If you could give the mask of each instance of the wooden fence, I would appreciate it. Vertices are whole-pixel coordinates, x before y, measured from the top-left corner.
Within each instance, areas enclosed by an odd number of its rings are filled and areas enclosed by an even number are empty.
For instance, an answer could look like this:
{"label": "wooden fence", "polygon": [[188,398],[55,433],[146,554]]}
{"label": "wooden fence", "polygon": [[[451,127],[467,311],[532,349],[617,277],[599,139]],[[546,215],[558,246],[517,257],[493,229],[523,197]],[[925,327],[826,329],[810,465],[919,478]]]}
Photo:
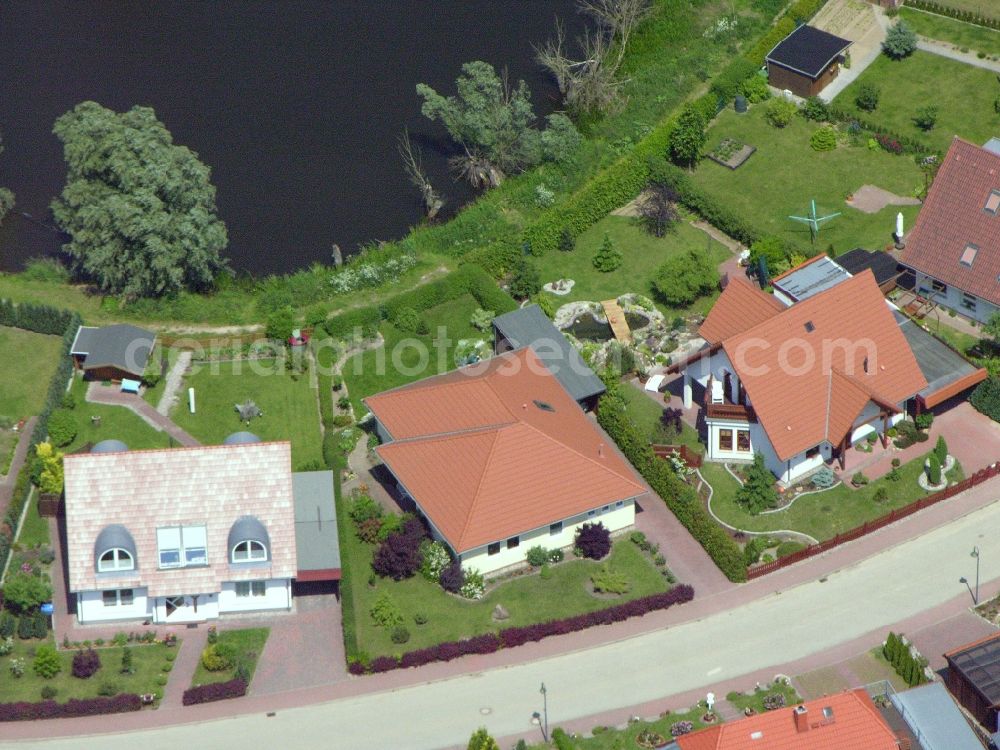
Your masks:
{"label": "wooden fence", "polygon": [[685,445],[652,444],[652,448],[655,455],[660,458],[665,458],[672,453],[677,453],[687,466],[694,468],[700,468],[703,459],[701,455],[695,452]]}
{"label": "wooden fence", "polygon": [[878,530],[923,509],[949,499],[981,483],[1000,475],[1000,463],[994,463],[963,480],[938,492],[919,499],[905,506],[892,510],[887,514],[834,537],[818,544],[810,546],[775,561],[748,568],[747,573],[748,580],[753,580],[803,560],[823,553],[829,550]]}

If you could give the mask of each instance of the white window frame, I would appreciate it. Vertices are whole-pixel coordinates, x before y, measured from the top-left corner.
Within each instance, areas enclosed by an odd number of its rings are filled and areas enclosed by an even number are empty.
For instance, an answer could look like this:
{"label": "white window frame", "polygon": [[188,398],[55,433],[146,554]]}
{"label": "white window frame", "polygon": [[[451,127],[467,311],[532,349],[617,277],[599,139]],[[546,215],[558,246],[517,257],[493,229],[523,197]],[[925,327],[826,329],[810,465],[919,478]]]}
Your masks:
{"label": "white window frame", "polygon": [[[158,562],[161,569],[168,568],[199,567],[207,565],[207,527],[203,525],[161,527],[157,529]],[[189,536],[186,544],[185,535]]]}
{"label": "white window frame", "polygon": [[[98,558],[97,564],[98,572],[110,572],[129,571],[135,569],[135,563],[134,559],[129,551],[119,547],[114,547],[103,551]],[[112,558],[109,562],[104,559],[111,553]]]}
{"label": "white window frame", "polygon": [[243,581],[235,582],[234,586],[235,590],[235,596],[238,598],[256,598],[266,596],[266,581],[254,580],[256,581]]}
{"label": "white window frame", "polygon": [[[257,540],[244,540],[235,544],[231,551],[230,558],[231,562],[237,564],[241,563],[267,561],[268,557],[267,550],[264,544]],[[241,547],[246,547],[246,557],[241,559],[237,558],[237,554]]]}
{"label": "white window frame", "polygon": [[561,534],[563,530],[563,522],[559,521],[549,525],[549,530],[550,536],[555,536]]}
{"label": "white window frame", "polygon": [[[130,588],[126,589],[108,590],[102,590],[102,602],[104,607],[126,606],[130,606],[134,604],[134,590]],[[114,596],[111,597],[107,596],[110,594]],[[115,601],[108,601],[113,598]]]}
{"label": "white window frame", "polygon": [[972,312],[977,312],[977,297],[964,291],[960,301],[962,309]]}

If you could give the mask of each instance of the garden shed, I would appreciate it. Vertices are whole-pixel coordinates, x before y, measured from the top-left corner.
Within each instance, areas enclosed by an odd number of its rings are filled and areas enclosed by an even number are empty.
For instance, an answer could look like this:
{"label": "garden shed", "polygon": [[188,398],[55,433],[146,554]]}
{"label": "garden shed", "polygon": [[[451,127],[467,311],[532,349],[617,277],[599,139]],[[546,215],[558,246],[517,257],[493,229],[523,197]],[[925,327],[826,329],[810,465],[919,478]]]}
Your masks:
{"label": "garden shed", "polygon": [[808,25],[801,25],[775,46],[766,57],[769,85],[790,92],[804,98],[817,95],[837,77],[845,52],[852,42]]}
{"label": "garden shed", "polygon": [[943,655],[948,664],[946,683],[949,690],[964,707],[982,724],[991,732],[997,732],[997,715],[1000,708],[1000,634],[995,634],[963,646]]}
{"label": "garden shed", "polygon": [[128,324],[118,324],[104,327],[80,326],[75,336],[70,352],[76,368],[83,371],[87,379],[98,380],[121,381],[125,379],[141,380],[154,347],[156,337],[154,333]]}

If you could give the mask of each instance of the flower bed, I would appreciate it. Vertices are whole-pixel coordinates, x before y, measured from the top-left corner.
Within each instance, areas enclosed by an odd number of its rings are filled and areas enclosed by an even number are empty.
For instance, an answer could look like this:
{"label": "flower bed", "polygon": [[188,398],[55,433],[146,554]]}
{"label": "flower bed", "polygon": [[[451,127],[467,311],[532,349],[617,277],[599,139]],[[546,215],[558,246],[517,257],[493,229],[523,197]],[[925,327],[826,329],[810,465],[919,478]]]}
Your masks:
{"label": "flower bed", "polygon": [[757,150],[755,146],[748,145],[730,138],[724,138],[714,150],[708,154],[708,158],[715,162],[732,170],[735,170],[748,160],[753,153]]}

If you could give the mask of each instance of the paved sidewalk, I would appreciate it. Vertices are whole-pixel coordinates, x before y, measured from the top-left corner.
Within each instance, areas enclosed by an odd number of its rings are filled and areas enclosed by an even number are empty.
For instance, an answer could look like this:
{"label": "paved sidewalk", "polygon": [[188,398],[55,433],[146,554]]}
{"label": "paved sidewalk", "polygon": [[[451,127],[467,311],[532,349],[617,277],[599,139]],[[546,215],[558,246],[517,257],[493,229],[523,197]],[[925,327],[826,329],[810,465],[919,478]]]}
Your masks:
{"label": "paved sidewalk", "polygon": [[10,502],[17,477],[27,457],[33,431],[37,422],[37,417],[30,417],[25,423],[19,434],[19,441],[7,474],[0,482],[0,520],[4,517]]}
{"label": "paved sidewalk", "polygon": [[116,386],[105,386],[96,382],[90,382],[86,397],[88,402],[120,406],[129,409],[155,429],[166,432],[180,444],[186,446],[197,446],[201,443],[179,427],[173,422],[135,394],[122,393]]}
{"label": "paved sidewalk", "polygon": [[208,627],[203,625],[196,628],[186,629],[178,637],[181,641],[161,702],[160,709],[181,709],[183,694],[192,684],[192,679],[199,662],[202,652],[207,644]]}

